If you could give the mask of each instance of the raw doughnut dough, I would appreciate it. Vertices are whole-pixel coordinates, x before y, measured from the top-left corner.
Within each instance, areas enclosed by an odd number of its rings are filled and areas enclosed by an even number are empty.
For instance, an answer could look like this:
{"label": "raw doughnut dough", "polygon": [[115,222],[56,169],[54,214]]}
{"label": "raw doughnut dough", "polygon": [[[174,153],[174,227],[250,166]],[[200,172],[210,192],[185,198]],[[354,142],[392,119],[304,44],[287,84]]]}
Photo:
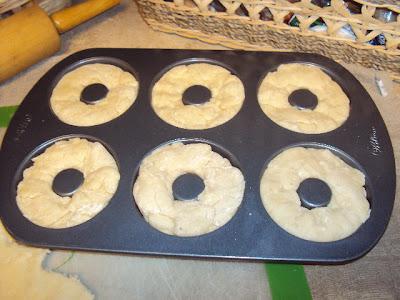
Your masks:
{"label": "raw doughnut dough", "polygon": [[[264,113],[274,122],[283,127],[296,132],[311,134],[324,133],[335,129],[342,125],[348,117],[350,109],[349,104],[349,100],[339,85],[335,82],[325,73],[317,67],[303,64],[285,64],[280,66],[276,72],[269,73],[264,79],[259,87],[258,98],[259,103]],[[318,104],[313,110],[307,109],[299,109],[291,105],[288,100],[290,94],[294,91],[299,89],[307,89],[317,96],[318,100]]]}
{"label": "raw doughnut dough", "polygon": [[[260,188],[261,196],[264,206],[271,217],[277,224],[290,233],[303,239],[320,242],[328,242],[342,239],[352,234],[369,218],[370,210],[364,187],[365,183],[365,176],[358,170],[351,167],[327,149],[318,149],[295,147],[284,151],[270,162],[262,177]],[[308,178],[316,178],[324,181],[330,187],[332,194],[329,204],[325,207],[319,207],[310,210],[301,206],[301,201],[296,191],[301,182]]]}
{"label": "raw doughnut dough", "polygon": [[[132,75],[113,65],[101,64],[88,64],[78,68],[68,73],[59,81],[54,89],[50,100],[51,108],[58,118],[65,123],[77,126],[91,126],[101,124],[113,120],[125,112],[135,102],[138,91],[138,83]],[[87,104],[81,101],[80,102],[81,94],[85,87],[96,83],[100,83],[107,87],[109,91],[106,97],[93,104]]]}
{"label": "raw doughnut dough", "polygon": [[[227,223],[234,215],[242,200],[245,186],[245,182],[240,170],[232,166],[227,159],[212,151],[210,145],[201,143],[191,144],[174,143],[155,150],[144,159],[140,167],[139,175],[134,185],[133,192],[136,203],[147,221],[155,228],[167,234],[181,236],[194,236],[211,232]],[[184,201],[174,200],[172,186],[175,178],[187,173],[194,173],[203,179],[205,187],[195,200]]]}
{"label": "raw doughnut dough", "polygon": [[[116,190],[119,182],[120,175],[115,161],[109,152],[99,142],[90,142],[86,139],[75,138],[68,140],[62,140],[47,148],[44,153],[32,159],[34,165],[23,171],[23,179],[17,186],[17,203],[24,216],[37,225],[52,228],[65,228],[80,224],[92,218],[106,206]],[[52,190],[53,178],[61,171],[70,168],[77,169],[84,174],[84,182],[71,197],[61,197]]]}
{"label": "raw doughnut dough", "polygon": [[[239,112],[245,97],[243,85],[238,77],[234,76],[226,69],[212,64],[200,63],[177,66],[166,72],[155,85],[152,94],[152,106],[156,113],[161,119],[170,124],[177,127],[187,129],[208,129],[222,124],[230,120]],[[186,89],[194,85],[201,85],[206,87],[210,90],[212,95],[209,101],[203,104],[193,105],[185,105],[182,101],[182,96]]]}
{"label": "raw doughnut dough", "polygon": [[49,250],[29,247],[17,244],[8,234],[0,221],[0,298],[5,300],[9,299],[15,300],[19,299],[40,300],[52,299],[63,300],[77,299],[84,300],[94,299],[94,296],[74,277],[66,277],[61,274],[47,271],[42,268],[42,262]]}

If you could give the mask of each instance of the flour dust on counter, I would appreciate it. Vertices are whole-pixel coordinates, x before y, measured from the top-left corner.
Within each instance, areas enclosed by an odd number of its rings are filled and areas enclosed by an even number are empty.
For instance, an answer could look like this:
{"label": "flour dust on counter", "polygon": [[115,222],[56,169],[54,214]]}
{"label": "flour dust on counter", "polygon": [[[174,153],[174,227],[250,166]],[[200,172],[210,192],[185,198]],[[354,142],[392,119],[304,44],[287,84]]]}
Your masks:
{"label": "flour dust on counter", "polygon": [[48,271],[42,268],[42,262],[49,250],[29,247],[18,244],[7,233],[0,221],[0,299],[7,300],[29,299],[34,300],[56,299],[61,300],[77,299],[84,300],[94,299],[94,297],[88,289],[75,277],[67,277],[58,273]]}

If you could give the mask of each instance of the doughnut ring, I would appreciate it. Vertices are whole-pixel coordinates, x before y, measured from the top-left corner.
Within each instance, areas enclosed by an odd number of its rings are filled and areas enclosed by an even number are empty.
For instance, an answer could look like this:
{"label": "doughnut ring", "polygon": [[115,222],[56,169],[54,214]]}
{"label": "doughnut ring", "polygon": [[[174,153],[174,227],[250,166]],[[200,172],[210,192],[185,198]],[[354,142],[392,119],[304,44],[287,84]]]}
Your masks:
{"label": "doughnut ring", "polygon": [[[278,225],[291,234],[306,240],[321,242],[327,242],[339,240],[347,237],[354,233],[370,216],[370,207],[366,195],[364,174],[358,170],[350,166],[327,149],[320,149],[295,147],[284,151],[275,157],[268,165],[261,178],[260,191],[262,201],[267,212]],[[316,178],[325,182],[331,190],[331,199],[327,206],[310,209],[302,206],[297,190],[301,182],[309,178]]]}
{"label": "doughnut ring", "polygon": [[[191,144],[173,143],[155,150],[142,161],[139,173],[133,188],[133,194],[137,205],[148,223],[158,230],[167,234],[179,236],[195,236],[211,232],[227,223],[236,212],[243,198],[245,183],[243,176],[240,170],[232,166],[228,160],[212,150],[210,145],[202,143]],[[183,201],[175,200],[172,188],[175,179],[184,174],[197,174],[204,182],[204,189],[195,199]]]}
{"label": "doughnut ring", "polygon": [[[259,104],[264,113],[276,124],[292,131],[309,134],[315,134],[329,132],[339,127],[345,122],[349,115],[350,110],[349,99],[338,84],[319,68],[311,65],[299,64],[294,63],[280,65],[277,71],[268,74],[263,80],[259,88],[258,95]],[[303,89],[310,91],[317,97],[318,103],[314,109],[300,109],[294,106],[289,103],[289,97],[294,91]]]}
{"label": "doughnut ring", "polygon": [[[157,115],[165,122],[176,127],[187,129],[206,129],[218,126],[230,120],[238,113],[243,103],[245,97],[244,88],[239,78],[226,69],[216,65],[204,63],[196,63],[188,65],[181,65],[173,68],[163,75],[154,86],[152,93],[152,106]],[[186,105],[183,101],[183,95],[186,90],[195,85],[199,85],[208,88],[211,93],[211,97],[207,103]]]}
{"label": "doughnut ring", "polygon": [[[87,64],[71,71],[61,78],[53,90],[50,100],[51,107],[56,116],[64,123],[76,126],[92,126],[108,122],[116,118],[128,110],[131,105],[135,102],[138,91],[138,83],[134,76],[127,72],[113,65],[94,63],[96,64]],[[89,104],[81,100],[81,95],[85,88],[94,84],[103,84],[108,90],[104,98]]]}
{"label": "doughnut ring", "polygon": [[[24,170],[22,179],[17,186],[17,205],[25,217],[35,224],[43,227],[54,228],[68,228],[86,222],[100,212],[108,203],[117,189],[120,176],[117,165],[114,159],[104,146],[97,142],[91,142],[85,139],[74,138],[59,141],[49,147],[41,154],[32,159],[34,165]],[[61,196],[54,192],[52,188],[53,181],[57,174],[66,169],[76,169],[82,173],[84,178],[83,182],[77,190],[70,196]]]}

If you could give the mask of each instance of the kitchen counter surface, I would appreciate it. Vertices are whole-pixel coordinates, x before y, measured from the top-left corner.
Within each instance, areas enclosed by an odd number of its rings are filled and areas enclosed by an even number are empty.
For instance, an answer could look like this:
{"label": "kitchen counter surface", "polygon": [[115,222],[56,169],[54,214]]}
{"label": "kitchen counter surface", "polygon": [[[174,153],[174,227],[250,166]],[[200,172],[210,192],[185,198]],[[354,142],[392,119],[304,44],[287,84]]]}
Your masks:
{"label": "kitchen counter surface", "polygon": [[[266,299],[271,298],[264,263],[235,262],[231,261],[178,259],[76,252],[68,262],[58,269],[62,272],[78,274],[83,282],[94,292],[98,299],[205,299]],[[0,85],[0,106],[18,105],[35,83],[56,63],[74,52],[88,48],[101,47],[146,48],[222,49],[221,47],[151,30],[141,18],[134,2],[126,0],[118,7],[67,33],[62,36],[62,49],[54,55]],[[400,214],[399,195],[397,191],[394,210],[388,229],[376,247],[364,257],[352,263],[336,266],[304,266],[314,299],[400,299]],[[362,83],[375,101],[389,129],[397,163],[400,158],[400,102],[398,98],[400,91],[400,85],[392,82],[384,72],[378,73],[361,67],[345,65]],[[54,251],[47,259],[45,264],[50,269],[61,264],[71,253],[67,251]],[[389,95],[383,98],[379,93],[373,81],[376,76],[382,79]],[[6,129],[0,128],[0,141]]]}

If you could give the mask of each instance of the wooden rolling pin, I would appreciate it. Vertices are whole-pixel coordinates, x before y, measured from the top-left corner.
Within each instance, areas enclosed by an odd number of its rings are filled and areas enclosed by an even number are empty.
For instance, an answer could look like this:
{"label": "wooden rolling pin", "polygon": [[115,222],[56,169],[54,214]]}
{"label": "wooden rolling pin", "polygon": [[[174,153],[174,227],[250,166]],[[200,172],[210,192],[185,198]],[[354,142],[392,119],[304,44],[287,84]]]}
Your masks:
{"label": "wooden rolling pin", "polygon": [[41,8],[36,5],[26,8],[15,14],[0,21],[0,83],[42,59],[47,57],[53,54],[60,49],[60,39],[59,34],[67,31],[118,4],[121,0],[88,0],[84,2],[67,8],[48,16]]}

